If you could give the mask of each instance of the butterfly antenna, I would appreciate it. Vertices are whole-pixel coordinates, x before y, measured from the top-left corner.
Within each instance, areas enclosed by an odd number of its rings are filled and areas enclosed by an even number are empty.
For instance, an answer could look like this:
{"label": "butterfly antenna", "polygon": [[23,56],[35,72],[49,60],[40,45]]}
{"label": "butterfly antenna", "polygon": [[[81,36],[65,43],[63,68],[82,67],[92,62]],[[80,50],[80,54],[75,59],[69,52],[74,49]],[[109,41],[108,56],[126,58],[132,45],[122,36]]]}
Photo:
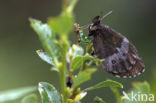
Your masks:
{"label": "butterfly antenna", "polygon": [[112,13],[112,11],[109,11],[108,13],[104,15],[101,19],[102,20],[106,17]]}
{"label": "butterfly antenna", "polygon": [[[104,15],[101,19],[102,20],[106,17],[112,13],[112,11],[109,11],[108,13]],[[85,25],[78,28],[82,29],[87,29],[88,28],[90,24]]]}
{"label": "butterfly antenna", "polygon": [[87,29],[88,28],[90,24],[85,25],[78,28],[82,29]]}

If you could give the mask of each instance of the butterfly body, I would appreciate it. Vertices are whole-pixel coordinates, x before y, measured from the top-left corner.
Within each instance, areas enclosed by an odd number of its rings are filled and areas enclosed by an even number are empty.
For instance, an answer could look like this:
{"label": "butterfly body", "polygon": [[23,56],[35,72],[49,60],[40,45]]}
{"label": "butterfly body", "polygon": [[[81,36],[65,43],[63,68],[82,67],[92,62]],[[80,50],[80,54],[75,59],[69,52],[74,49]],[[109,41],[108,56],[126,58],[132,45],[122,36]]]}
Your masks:
{"label": "butterfly body", "polygon": [[99,16],[98,16],[93,19],[93,24],[90,24],[89,29],[89,36],[93,36],[93,43],[94,51],[97,57],[104,60],[102,63],[102,68],[103,68],[107,71],[118,77],[122,77],[125,78],[129,77],[130,78],[140,74],[144,71],[144,67],[145,67],[141,59],[138,55],[137,51],[133,44],[131,44],[127,38],[114,30],[111,28],[102,24],[100,19]]}

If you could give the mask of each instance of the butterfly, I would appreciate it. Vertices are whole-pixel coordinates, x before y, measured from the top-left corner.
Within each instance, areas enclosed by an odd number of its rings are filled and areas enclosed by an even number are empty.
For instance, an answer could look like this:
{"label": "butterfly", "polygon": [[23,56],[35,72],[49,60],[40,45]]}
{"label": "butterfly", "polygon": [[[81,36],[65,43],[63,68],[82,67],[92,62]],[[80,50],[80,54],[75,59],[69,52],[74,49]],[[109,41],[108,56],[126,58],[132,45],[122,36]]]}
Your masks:
{"label": "butterfly", "polygon": [[129,78],[135,77],[145,71],[145,66],[142,60],[139,56],[135,47],[132,43],[130,43],[128,39],[124,36],[114,30],[108,26],[102,24],[101,21],[102,19],[98,16],[97,16],[92,20],[92,24],[89,25],[88,29],[89,33],[88,36],[92,36],[93,38],[93,42],[94,52],[98,58],[103,59],[105,60],[101,63],[103,69],[116,76],[116,77]]}

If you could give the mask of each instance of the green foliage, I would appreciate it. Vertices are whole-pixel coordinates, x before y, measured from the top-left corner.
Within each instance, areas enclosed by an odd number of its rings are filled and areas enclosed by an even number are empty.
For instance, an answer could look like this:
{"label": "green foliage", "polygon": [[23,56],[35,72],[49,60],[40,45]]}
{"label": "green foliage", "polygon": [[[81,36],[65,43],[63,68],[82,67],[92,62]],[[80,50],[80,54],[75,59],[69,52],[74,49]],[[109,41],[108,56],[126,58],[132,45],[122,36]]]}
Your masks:
{"label": "green foliage", "polygon": [[95,69],[89,69],[87,70],[86,70],[82,72],[81,71],[75,79],[74,78],[73,88],[74,88],[87,81],[91,78],[91,75],[97,70]]}
{"label": "green foliage", "polygon": [[118,87],[123,88],[123,85],[120,83],[115,81],[109,80],[105,81],[104,81],[97,84],[93,86],[86,89],[84,90],[87,91],[94,90],[95,89],[103,87]]}
{"label": "green foliage", "polygon": [[34,19],[31,18],[29,19],[31,23],[31,27],[35,30],[38,35],[43,46],[47,52],[51,55],[52,59],[54,62],[55,64],[56,62],[56,61],[60,59],[61,54],[60,50],[61,52],[61,49],[58,43],[58,41],[57,41],[53,32],[47,24],[43,24],[41,21]]}
{"label": "green foliage", "polygon": [[[149,84],[146,82],[141,83],[137,82],[135,83],[133,83],[133,87],[134,87],[132,90],[127,93],[128,97],[131,97],[131,92],[134,92],[134,94],[139,94],[137,93],[146,94],[144,93],[149,94],[150,92]],[[146,103],[146,101],[131,101],[127,99],[126,99],[123,97],[121,101],[123,102],[121,103]]]}
{"label": "green foliage", "polygon": [[72,61],[71,66],[72,70],[74,71],[78,69],[78,67],[79,69],[82,63],[83,59],[83,57],[81,56],[75,56]]}
{"label": "green foliage", "polygon": [[55,64],[54,63],[54,62],[51,56],[47,53],[42,50],[38,50],[36,51],[39,57],[44,61],[53,66],[51,69],[51,70],[59,72],[59,71]]}
{"label": "green foliage", "polygon": [[39,84],[39,88],[38,88],[42,99],[42,103],[61,103],[61,98],[59,94],[55,88],[55,87],[48,83],[44,82],[40,82]]}
{"label": "green foliage", "polygon": [[145,82],[136,82],[132,84],[133,86],[136,90],[136,91],[140,91],[142,93],[150,93],[150,88],[149,83]]}
{"label": "green foliage", "polygon": [[8,101],[12,101],[20,98],[24,96],[37,90],[37,88],[35,87],[23,87],[25,88],[20,88],[6,91],[3,92],[2,90],[0,93],[0,103],[3,103]]}
{"label": "green foliage", "polygon": [[96,96],[94,99],[95,102],[98,103],[105,103],[101,98]]}
{"label": "green foliage", "polygon": [[37,103],[37,96],[35,94],[31,94],[31,95],[26,96],[23,98],[21,103]]}
{"label": "green foliage", "polygon": [[[72,12],[75,6],[78,1],[79,0],[68,0],[68,4],[69,4],[67,8],[68,13],[69,12]],[[64,1],[65,1],[66,0],[64,0]]]}
{"label": "green foliage", "polygon": [[77,45],[73,45],[69,52],[70,53],[72,57],[79,56],[80,55],[81,57],[84,53],[84,52],[83,48]]}
{"label": "green foliage", "polygon": [[53,31],[57,33],[62,35],[66,35],[71,31],[73,27],[74,20],[73,16],[74,17],[72,13],[63,12],[60,16],[54,18],[54,17],[49,18],[48,23],[50,27],[51,27]]}
{"label": "green foliage", "polygon": [[90,43],[91,41],[91,39],[89,38],[81,32],[80,33],[80,39],[82,43]]}
{"label": "green foliage", "polygon": [[116,103],[121,103],[121,98],[120,93],[118,89],[114,87],[111,87],[111,89],[114,94],[116,99]]}
{"label": "green foliage", "polygon": [[[147,94],[145,95],[149,96],[150,92],[151,94],[150,90],[150,87],[148,83],[146,82],[136,82],[132,84],[133,86],[133,88],[129,91],[127,92],[123,91],[123,95],[125,96],[121,96],[119,92],[116,88],[111,88],[115,95],[117,100],[117,103],[147,103],[149,100],[148,101],[149,97],[148,97],[146,102],[145,100],[146,99],[142,97],[141,98],[142,94]],[[136,101],[134,98],[135,95]]]}
{"label": "green foliage", "polygon": [[46,52],[43,52],[42,50],[38,50],[36,51],[39,57],[44,61],[52,65],[53,67],[54,63],[51,57],[50,58],[50,54],[49,56]]}

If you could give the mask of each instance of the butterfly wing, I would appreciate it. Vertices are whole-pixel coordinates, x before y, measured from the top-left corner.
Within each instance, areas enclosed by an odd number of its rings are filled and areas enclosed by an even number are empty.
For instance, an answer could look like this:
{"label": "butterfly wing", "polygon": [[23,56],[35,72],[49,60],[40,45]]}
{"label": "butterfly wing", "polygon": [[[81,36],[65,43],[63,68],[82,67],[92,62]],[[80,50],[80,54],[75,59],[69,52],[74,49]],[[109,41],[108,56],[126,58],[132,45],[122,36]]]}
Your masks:
{"label": "butterfly wing", "polygon": [[98,34],[94,36],[93,44],[95,53],[99,58],[104,59],[104,60],[102,63],[102,68],[103,68],[114,75],[118,77],[124,77],[122,78],[130,77],[128,78],[134,77],[137,75],[141,74],[144,70],[144,65],[140,57],[139,57],[135,47],[128,41],[128,39],[119,33],[110,28],[106,26],[102,26],[104,27],[100,29],[95,33]]}

